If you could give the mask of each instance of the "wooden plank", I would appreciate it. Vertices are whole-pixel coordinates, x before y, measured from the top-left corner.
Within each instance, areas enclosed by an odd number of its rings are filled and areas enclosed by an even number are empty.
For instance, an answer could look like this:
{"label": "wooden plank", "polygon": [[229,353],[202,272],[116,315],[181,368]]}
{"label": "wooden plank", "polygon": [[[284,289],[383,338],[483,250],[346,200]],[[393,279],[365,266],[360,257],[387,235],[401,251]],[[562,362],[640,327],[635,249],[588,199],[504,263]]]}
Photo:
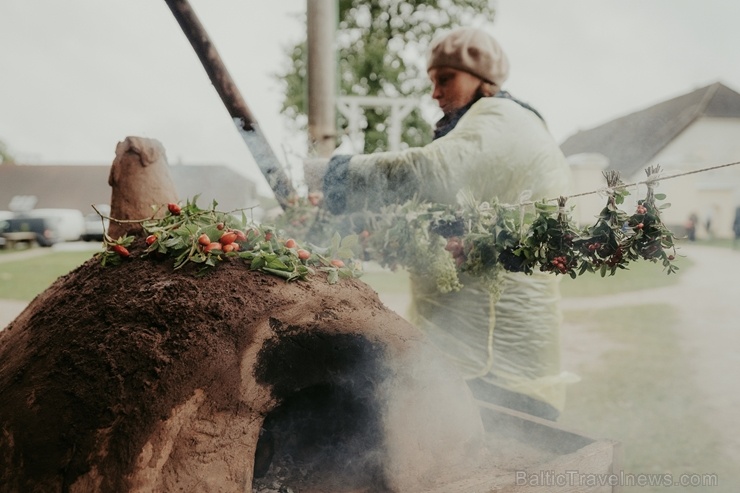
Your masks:
{"label": "wooden plank", "polygon": [[561,454],[570,453],[596,441],[581,433],[561,426],[554,422],[535,417],[521,412],[483,402],[477,401],[480,408],[484,427],[487,431],[518,438],[526,438],[528,442],[546,451]]}
{"label": "wooden plank", "polygon": [[484,403],[480,403],[484,427],[492,437],[492,443],[500,439],[503,448],[513,439],[541,450],[544,461],[534,456],[532,462],[514,470],[507,470],[496,464],[491,464],[487,471],[480,468],[463,478],[423,490],[423,493],[444,493],[452,491],[460,493],[550,493],[558,489],[572,493],[617,493],[621,487],[615,483],[621,471],[621,444],[612,440],[596,440],[576,431],[564,428],[556,423],[505,408]]}

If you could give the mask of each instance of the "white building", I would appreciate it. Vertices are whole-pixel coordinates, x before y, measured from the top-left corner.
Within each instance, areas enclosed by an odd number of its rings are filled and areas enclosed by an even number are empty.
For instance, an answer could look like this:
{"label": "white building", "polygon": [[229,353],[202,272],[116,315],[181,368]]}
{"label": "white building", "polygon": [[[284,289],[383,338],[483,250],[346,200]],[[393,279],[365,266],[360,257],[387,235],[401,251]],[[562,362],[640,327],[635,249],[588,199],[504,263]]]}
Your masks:
{"label": "white building", "polygon": [[[591,129],[579,132],[564,141],[561,148],[571,163],[575,182],[575,193],[604,188],[603,170],[617,170],[625,184],[646,180],[645,167],[658,164],[663,171],[662,177],[740,161],[740,94],[720,83],[711,85],[663,102]],[[677,234],[683,231],[683,227],[691,214],[698,216],[697,237],[704,237],[711,233],[718,237],[731,237],[735,212],[740,203],[740,164],[717,170],[698,173],[662,181],[655,192],[666,194],[671,207],[663,211],[663,221]],[[576,206],[576,219],[583,224],[592,222],[605,203],[605,198],[595,195],[571,200]],[[631,213],[631,205],[644,196],[647,187],[643,185],[630,190],[632,202],[623,209]],[[705,225],[707,218],[712,220],[709,234]]]}

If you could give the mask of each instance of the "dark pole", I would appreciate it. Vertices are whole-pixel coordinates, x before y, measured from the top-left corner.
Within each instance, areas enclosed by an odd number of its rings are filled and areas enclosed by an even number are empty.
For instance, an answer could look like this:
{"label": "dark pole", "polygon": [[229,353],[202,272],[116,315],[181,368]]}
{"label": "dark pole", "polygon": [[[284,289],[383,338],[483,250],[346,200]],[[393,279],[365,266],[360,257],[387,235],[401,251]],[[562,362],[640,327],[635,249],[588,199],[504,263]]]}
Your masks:
{"label": "dark pole", "polygon": [[187,0],[165,0],[182,30],[188,39],[201,62],[206,72],[234,122],[236,127],[283,209],[289,208],[289,200],[295,193],[293,186],[282,168],[275,154],[260,129],[256,121],[226,68],[214,45]]}

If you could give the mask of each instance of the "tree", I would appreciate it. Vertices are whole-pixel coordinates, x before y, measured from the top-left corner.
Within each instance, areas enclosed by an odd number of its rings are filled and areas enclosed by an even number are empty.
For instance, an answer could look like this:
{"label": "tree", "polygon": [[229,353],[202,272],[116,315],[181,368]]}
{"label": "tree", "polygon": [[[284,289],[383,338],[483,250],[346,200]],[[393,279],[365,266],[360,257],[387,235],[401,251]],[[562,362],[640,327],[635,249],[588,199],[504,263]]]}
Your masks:
{"label": "tree", "polygon": [[0,165],[5,164],[10,164],[15,162],[15,160],[8,150],[7,145],[0,139]]}
{"label": "tree", "polygon": [[[337,35],[339,95],[385,96],[390,97],[420,97],[428,92],[429,84],[425,71],[425,50],[438,30],[473,24],[483,20],[491,22],[496,11],[489,0],[466,0],[462,1],[444,0],[339,0],[339,22]],[[295,121],[305,121],[307,103],[306,98],[307,48],[305,40],[289,50],[290,64],[280,78],[286,86],[282,112]],[[365,144],[364,153],[387,150],[386,124],[390,109],[368,109],[366,113]],[[401,141],[410,146],[421,146],[431,141],[431,128],[418,109],[405,118]],[[347,121],[338,115],[339,128],[346,127]]]}

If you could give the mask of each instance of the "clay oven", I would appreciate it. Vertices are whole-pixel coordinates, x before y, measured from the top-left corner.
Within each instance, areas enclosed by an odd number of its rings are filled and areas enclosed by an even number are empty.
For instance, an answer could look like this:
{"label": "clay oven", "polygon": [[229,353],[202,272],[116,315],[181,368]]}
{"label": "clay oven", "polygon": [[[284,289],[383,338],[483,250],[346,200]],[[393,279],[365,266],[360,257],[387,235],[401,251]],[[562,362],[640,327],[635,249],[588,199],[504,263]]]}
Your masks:
{"label": "clay oven", "polygon": [[[520,430],[515,436],[496,435],[492,448],[477,406],[463,382],[413,326],[382,304],[374,291],[359,280],[347,279],[332,285],[319,273],[309,281],[291,282],[250,269],[240,259],[230,259],[202,277],[189,267],[173,271],[170,259],[140,258],[145,242],[139,237],[132,247],[132,257],[117,266],[103,266],[96,257],[56,281],[0,333],[0,492],[246,492],[379,492],[488,491],[497,484],[509,491],[529,491],[512,484],[513,470],[556,459],[543,467],[565,468],[580,464],[583,452],[600,473],[612,470],[613,447],[495,408],[484,409],[483,418],[490,429]],[[142,169],[151,174],[167,162],[146,154],[146,141],[119,145],[115,167],[124,157],[134,162],[127,173]],[[548,446],[545,455],[522,457],[521,438],[529,435]],[[145,217],[150,204],[133,200],[120,207],[129,218]],[[117,183],[135,183],[144,188],[152,182],[116,174],[113,205]],[[119,234],[138,231],[134,223],[119,223]]]}
{"label": "clay oven", "polygon": [[[332,286],[322,279],[293,284],[228,262],[206,277],[195,277],[192,272],[173,272],[168,262],[136,260],[117,267],[103,267],[94,259],[57,281],[0,334],[0,390],[2,394],[0,449],[1,491],[248,491],[256,463],[259,475],[267,475],[274,462],[286,467],[289,454],[297,471],[306,471],[301,479],[338,480],[337,492],[352,486],[397,489],[405,477],[384,466],[391,463],[410,472],[409,467],[424,468],[410,451],[438,442],[425,462],[431,468],[454,448],[470,446],[475,426],[452,440],[448,429],[415,438],[408,428],[403,442],[393,438],[413,412],[412,406],[436,375],[413,374],[410,360],[423,345],[416,330],[380,303],[374,292],[356,280]],[[389,401],[395,391],[406,398]]]}

